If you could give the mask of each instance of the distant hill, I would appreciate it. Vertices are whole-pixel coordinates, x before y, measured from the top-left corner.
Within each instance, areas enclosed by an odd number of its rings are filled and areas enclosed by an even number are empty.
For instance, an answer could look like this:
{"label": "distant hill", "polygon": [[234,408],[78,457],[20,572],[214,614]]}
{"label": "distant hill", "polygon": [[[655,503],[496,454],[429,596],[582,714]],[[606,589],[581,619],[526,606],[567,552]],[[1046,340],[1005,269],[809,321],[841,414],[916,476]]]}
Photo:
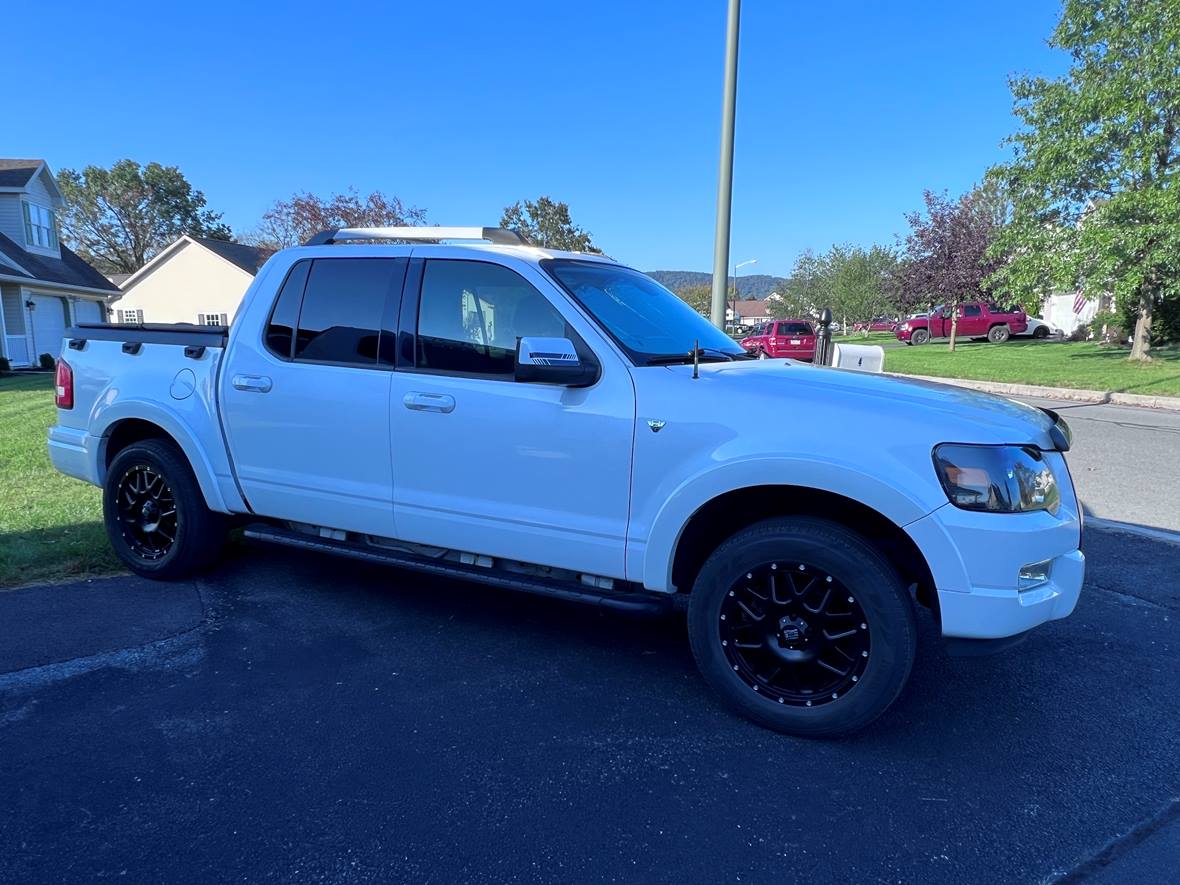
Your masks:
{"label": "distant hill", "polygon": [[[739,295],[743,298],[753,298],[762,299],[774,291],[781,291],[783,280],[775,276],[760,274],[740,274],[738,280]],[[674,291],[690,286],[711,284],[712,275],[704,272],[665,270],[647,271],[646,273],[667,288]],[[732,276],[728,283],[732,288]]]}

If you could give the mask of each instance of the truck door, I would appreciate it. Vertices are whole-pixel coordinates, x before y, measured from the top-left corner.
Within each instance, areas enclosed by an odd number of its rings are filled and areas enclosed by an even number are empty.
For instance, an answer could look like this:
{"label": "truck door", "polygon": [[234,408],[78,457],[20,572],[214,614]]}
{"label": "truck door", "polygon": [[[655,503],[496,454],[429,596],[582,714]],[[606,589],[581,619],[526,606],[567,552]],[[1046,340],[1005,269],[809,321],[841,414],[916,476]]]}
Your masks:
{"label": "truck door", "polygon": [[229,446],[240,485],[251,508],[260,515],[383,536],[394,536],[389,426],[389,395],[396,330],[395,319],[408,258],[333,257],[301,260],[291,266],[268,318],[233,337],[220,383],[220,403]]}
{"label": "truck door", "polygon": [[414,250],[401,316],[398,364],[390,391],[395,510],[400,539],[530,563],[556,565],[595,575],[623,577],[635,406],[631,376],[612,350],[596,354],[603,372],[594,386],[582,388],[513,381],[515,345],[519,337],[567,337],[585,346],[594,329],[570,308],[552,282],[523,261],[514,269],[497,263],[446,258],[428,248]]}
{"label": "truck door", "polygon": [[966,337],[981,337],[987,335],[988,318],[984,314],[980,305],[976,303],[969,303],[959,306],[959,318],[957,328],[957,334]]}

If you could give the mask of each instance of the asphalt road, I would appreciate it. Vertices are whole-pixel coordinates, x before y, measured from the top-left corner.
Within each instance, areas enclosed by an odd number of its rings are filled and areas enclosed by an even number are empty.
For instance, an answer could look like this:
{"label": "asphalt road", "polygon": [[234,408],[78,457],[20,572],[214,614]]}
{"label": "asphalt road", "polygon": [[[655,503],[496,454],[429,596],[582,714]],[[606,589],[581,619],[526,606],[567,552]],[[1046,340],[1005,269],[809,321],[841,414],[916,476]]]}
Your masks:
{"label": "asphalt road", "polygon": [[1103,405],[1020,397],[1023,402],[1055,409],[1066,419],[1074,433],[1074,444],[1067,458],[1073,479],[1087,513],[1101,518],[1180,532],[1180,412],[1113,405]]}
{"label": "asphalt road", "polygon": [[1078,610],[1000,657],[947,659],[924,617],[919,658],[909,687],[886,717],[856,738],[825,742],[785,738],[733,717],[718,706],[693,668],[681,619],[635,620],[544,600],[303,554],[250,547],[199,583],[156,585],[126,577],[0,593],[0,883],[76,882],[110,878],[134,882],[926,882],[1167,881],[1180,846],[1180,620],[1180,547],[1134,536],[1088,532],[1089,576]]}

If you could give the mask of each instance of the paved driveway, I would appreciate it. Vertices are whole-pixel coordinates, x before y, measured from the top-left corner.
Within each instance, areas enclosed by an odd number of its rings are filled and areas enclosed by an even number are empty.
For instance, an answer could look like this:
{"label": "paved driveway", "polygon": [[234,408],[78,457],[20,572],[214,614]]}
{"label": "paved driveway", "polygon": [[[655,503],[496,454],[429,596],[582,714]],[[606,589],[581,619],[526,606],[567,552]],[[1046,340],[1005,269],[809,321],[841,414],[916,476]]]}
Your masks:
{"label": "paved driveway", "polygon": [[1078,612],[999,658],[948,660],[926,626],[912,683],[887,717],[857,738],[834,742],[794,740],[766,732],[719,709],[693,668],[680,620],[631,620],[567,605],[307,555],[251,548],[198,584],[154,585],[128,577],[0,595],[0,881],[485,882],[495,881],[808,882],[1040,882],[1058,875],[1119,877],[1136,863],[1139,881],[1160,880],[1174,852],[1180,773],[1180,670],[1177,666],[1180,548],[1147,539],[1091,532],[1086,543],[1093,564]]}

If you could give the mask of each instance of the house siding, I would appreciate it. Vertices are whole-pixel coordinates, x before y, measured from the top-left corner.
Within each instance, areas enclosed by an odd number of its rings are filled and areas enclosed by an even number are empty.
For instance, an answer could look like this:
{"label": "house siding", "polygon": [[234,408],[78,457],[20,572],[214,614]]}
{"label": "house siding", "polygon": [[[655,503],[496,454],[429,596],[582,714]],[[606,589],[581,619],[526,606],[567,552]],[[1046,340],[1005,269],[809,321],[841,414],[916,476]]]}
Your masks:
{"label": "house siding", "polygon": [[179,249],[167,256],[110,305],[111,319],[117,322],[119,310],[142,310],[144,323],[197,323],[200,314],[224,314],[232,320],[246,290],[253,281],[253,276],[198,244],[186,241]]}
{"label": "house siding", "polygon": [[21,194],[11,193],[2,193],[0,197],[0,232],[7,236],[22,247],[25,241],[25,236],[21,203]]}

